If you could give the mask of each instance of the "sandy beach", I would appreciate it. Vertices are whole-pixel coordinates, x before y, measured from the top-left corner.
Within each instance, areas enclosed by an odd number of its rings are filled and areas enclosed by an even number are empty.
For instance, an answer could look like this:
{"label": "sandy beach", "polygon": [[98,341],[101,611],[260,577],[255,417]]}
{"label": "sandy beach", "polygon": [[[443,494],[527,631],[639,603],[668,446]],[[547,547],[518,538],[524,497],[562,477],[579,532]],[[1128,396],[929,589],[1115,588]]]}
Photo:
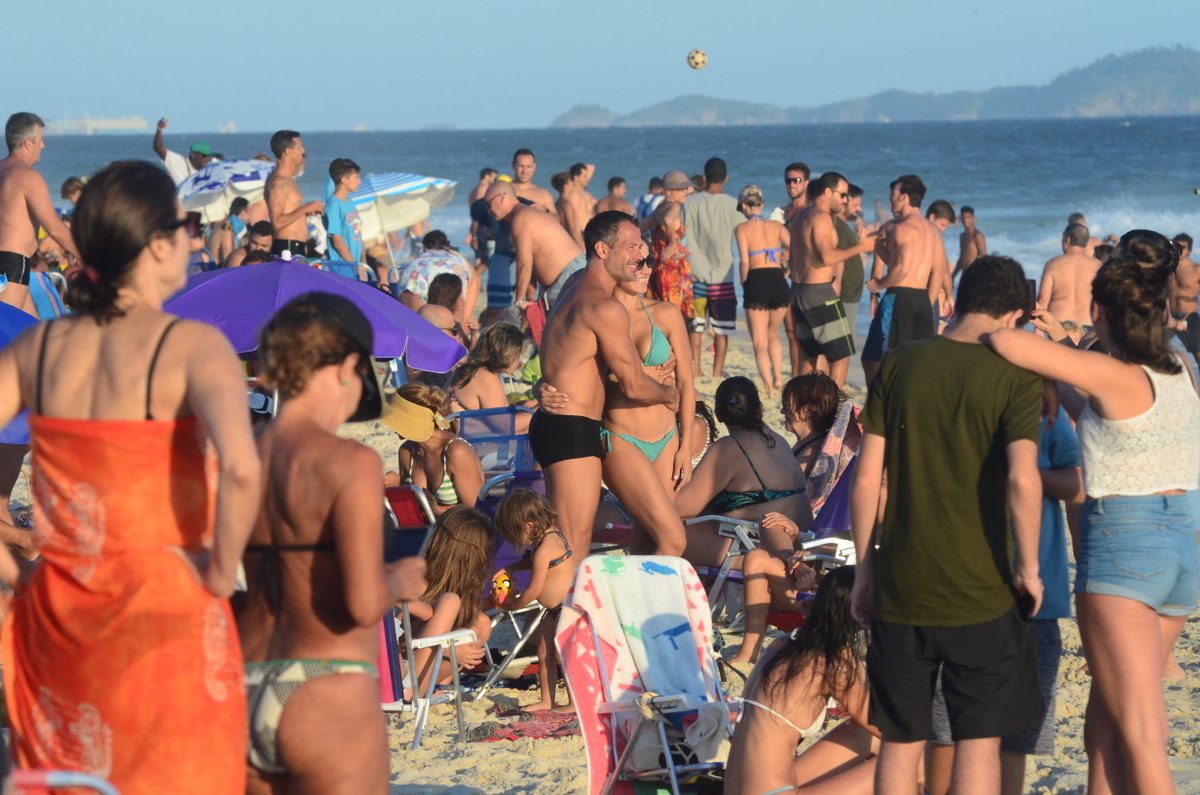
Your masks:
{"label": "sandy beach", "polygon": [[[393,717],[390,733],[394,795],[514,795],[518,793],[586,793],[587,787],[586,764],[581,737],[457,743],[451,706],[435,709],[420,750],[411,752],[412,720],[409,716]],[[1056,712],[1058,735],[1055,755],[1051,758],[1030,758],[1027,764],[1026,792],[1074,794],[1085,793],[1087,764],[1083,746],[1083,718],[1090,684],[1075,622],[1061,621],[1064,645]],[[1177,646],[1177,657],[1186,679],[1166,685],[1171,761],[1180,794],[1200,793],[1200,618],[1190,619]],[[497,704],[507,708],[515,701],[526,703],[536,700],[536,693],[504,688],[491,690],[480,702],[466,703],[467,728],[489,722],[505,722],[494,715]],[[731,341],[725,375],[743,375],[758,380],[744,319],[739,317],[740,331]],[[848,382],[857,403],[866,397],[861,367],[855,357]],[[385,438],[391,434],[371,433],[367,439],[391,460],[396,445]],[[711,403],[718,381],[702,377],[697,384],[698,393]],[[741,636],[726,634],[725,658],[735,654]],[[731,676],[729,691],[740,693],[740,681]],[[777,425],[778,413],[768,405],[767,419]],[[710,367],[711,357],[705,356],[705,367]]]}
{"label": "sandy beach", "polygon": [[[389,734],[392,751],[392,795],[515,795],[519,793],[586,793],[587,776],[582,737],[458,742],[451,706],[434,709],[420,750],[412,751],[413,718],[409,715],[391,716]],[[1027,791],[1033,793],[1085,793],[1087,763],[1083,748],[1083,719],[1089,684],[1075,622],[1063,620],[1061,624],[1064,645],[1056,713],[1058,730],[1056,752],[1052,758],[1030,758],[1027,769]],[[1171,762],[1180,793],[1200,793],[1200,618],[1190,619],[1177,646],[1177,658],[1186,678],[1166,685],[1167,712],[1169,717]],[[495,716],[497,707],[506,708],[536,700],[536,686],[532,692],[496,687],[478,702],[467,702],[465,709],[468,729],[488,723],[503,724],[509,721]],[[345,426],[344,433],[376,448],[388,466],[393,468],[398,444],[395,434],[377,422]],[[758,381],[744,320],[739,318],[742,329],[731,341],[725,375],[745,375]],[[865,396],[861,369],[856,357],[850,370],[850,390],[860,404]],[[13,506],[18,512],[28,504],[28,469],[14,491]],[[710,402],[718,382],[705,376],[696,383],[699,394]],[[731,657],[740,643],[740,636],[728,634],[723,656]],[[727,688],[734,694],[740,693],[740,680],[732,676]],[[767,420],[777,425],[779,413],[767,405]],[[711,367],[711,358],[705,355],[705,367]]]}

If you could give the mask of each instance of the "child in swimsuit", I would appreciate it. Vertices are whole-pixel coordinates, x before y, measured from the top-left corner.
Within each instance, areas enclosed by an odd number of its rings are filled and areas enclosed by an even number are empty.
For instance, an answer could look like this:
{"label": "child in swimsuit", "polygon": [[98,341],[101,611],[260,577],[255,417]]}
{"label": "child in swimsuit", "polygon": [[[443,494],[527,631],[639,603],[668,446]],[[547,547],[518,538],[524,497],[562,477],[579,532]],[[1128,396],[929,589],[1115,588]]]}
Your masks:
{"label": "child in swimsuit", "polygon": [[542,698],[538,703],[522,708],[529,711],[549,710],[574,711],[569,694],[565,706],[555,706],[555,689],[558,671],[554,647],[555,621],[549,620],[561,607],[571,583],[574,566],[563,566],[573,555],[569,542],[562,530],[553,525],[556,515],[545,498],[530,489],[518,488],[506,495],[497,506],[495,520],[496,534],[517,548],[527,547],[525,559],[531,570],[530,584],[520,593],[507,597],[501,607],[506,610],[516,610],[527,606],[535,601],[552,611],[552,615],[541,623],[537,652],[539,660],[538,680]]}
{"label": "child in swimsuit", "polygon": [[[484,656],[492,625],[484,611],[483,592],[490,579],[495,543],[487,518],[475,509],[460,505],[451,508],[439,517],[425,554],[427,588],[420,600],[408,603],[414,634],[419,638],[431,637],[459,629],[473,629],[478,639],[477,643],[460,645],[456,651],[460,669],[469,670],[479,664]],[[421,649],[414,654],[422,689],[427,687],[434,649]],[[450,681],[451,673],[444,665],[442,670],[445,681]]]}

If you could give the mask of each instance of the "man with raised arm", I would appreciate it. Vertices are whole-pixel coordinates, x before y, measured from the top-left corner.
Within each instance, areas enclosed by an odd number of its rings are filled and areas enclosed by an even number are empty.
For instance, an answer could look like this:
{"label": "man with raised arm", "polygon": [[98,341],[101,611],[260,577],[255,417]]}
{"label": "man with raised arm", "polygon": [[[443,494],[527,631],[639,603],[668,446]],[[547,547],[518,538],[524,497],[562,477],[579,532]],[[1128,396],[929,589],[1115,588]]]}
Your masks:
{"label": "man with raised arm", "polygon": [[944,257],[944,246],[936,227],[922,216],[920,207],[927,189],[918,175],[906,174],[891,182],[890,202],[893,219],[882,225],[876,247],[876,261],[873,276],[867,283],[867,289],[878,298],[878,307],[872,321],[862,356],[864,374],[868,384],[873,380],[885,352],[908,342],[927,338],[937,333],[929,295],[930,283],[939,255]]}
{"label": "man with raised arm", "polygon": [[214,151],[205,143],[197,141],[191,145],[186,158],[177,152],[167,149],[162,135],[168,124],[168,119],[164,117],[158,120],[152,144],[153,149],[173,181],[178,185],[197,171],[205,167],[215,156]]}
{"label": "man with raised arm", "polygon": [[1081,327],[1091,328],[1092,282],[1102,263],[1094,257],[1088,247],[1090,236],[1088,228],[1081,224],[1075,223],[1066,227],[1062,240],[1062,254],[1049,260],[1044,266],[1037,303],[1060,321],[1071,321]]}
{"label": "man with raised arm", "polygon": [[543,380],[567,396],[569,404],[555,413],[537,412],[531,422],[528,435],[532,452],[545,472],[547,495],[579,561],[587,552],[600,495],[602,444],[600,434],[607,372],[618,384],[627,398],[650,405],[663,404],[676,410],[680,396],[675,387],[661,383],[647,374],[631,338],[628,311],[612,296],[616,283],[633,281],[638,270],[646,266],[646,252],[635,218],[625,213],[610,211],[596,215],[584,230],[588,256],[586,269],[562,294],[549,316],[540,353]]}
{"label": "man with raised arm", "polygon": [[39,226],[65,251],[71,263],[78,262],[78,254],[70,232],[57,215],[45,179],[32,167],[37,163],[44,148],[44,121],[34,113],[18,112],[8,118],[5,128],[5,139],[9,155],[0,162],[0,273],[6,280],[6,286],[0,293],[0,301],[22,309],[32,315],[36,314],[29,292],[30,262],[38,247],[37,231]]}
{"label": "man with raised arm", "polygon": [[508,223],[515,256],[515,297],[518,308],[523,308],[534,297],[530,295],[531,284],[539,285],[548,306],[552,307],[568,278],[585,267],[587,259],[580,247],[560,223],[557,215],[542,212],[534,206],[522,204],[513,184],[497,181],[486,191],[485,200],[488,210],[495,219]]}
{"label": "man with raised arm", "polygon": [[306,256],[308,251],[307,215],[322,213],[325,204],[320,201],[304,202],[296,179],[303,174],[307,154],[299,132],[291,130],[280,130],[271,137],[270,146],[277,161],[277,166],[266,181],[265,196],[274,233],[272,253],[278,255],[285,251],[298,256]]}
{"label": "man with raised arm", "polygon": [[520,148],[514,153],[512,161],[513,175],[512,185],[518,197],[528,201],[534,206],[547,213],[556,214],[555,202],[549,191],[531,182],[537,169],[537,162],[534,153],[526,148]]}
{"label": "man with raised arm", "polygon": [[867,234],[861,242],[841,249],[833,216],[841,212],[849,197],[849,182],[838,172],[827,172],[810,183],[807,204],[793,219],[791,224],[790,275],[792,282],[791,310],[797,339],[804,354],[801,371],[808,374],[827,367],[830,376],[840,387],[845,384],[850,357],[855,351],[853,332],[839,296],[845,261],[870,250],[875,246],[875,235]]}

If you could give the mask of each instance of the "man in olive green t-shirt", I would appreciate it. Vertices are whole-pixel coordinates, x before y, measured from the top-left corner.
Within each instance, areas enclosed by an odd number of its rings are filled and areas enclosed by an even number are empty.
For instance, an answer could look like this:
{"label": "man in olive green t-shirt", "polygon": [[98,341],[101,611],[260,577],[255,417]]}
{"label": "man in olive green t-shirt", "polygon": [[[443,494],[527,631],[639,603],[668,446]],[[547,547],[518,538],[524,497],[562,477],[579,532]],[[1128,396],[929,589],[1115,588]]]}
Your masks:
{"label": "man in olive green t-shirt", "polygon": [[[1041,496],[1037,457],[1042,391],[1040,378],[1003,360],[982,343],[990,332],[1023,324],[1032,301],[1021,265],[1008,258],[991,256],[978,259],[959,284],[956,320],[943,336],[903,345],[887,354],[871,387],[863,420],[865,433],[852,490],[851,518],[858,559],[852,605],[855,618],[872,630],[867,666],[871,694],[870,721],[884,734],[874,785],[881,795],[913,792],[925,741],[930,739],[933,682],[940,667],[956,748],[953,782],[961,793],[999,790],[999,738],[1036,724],[1041,706],[1033,633],[1027,621],[1039,608],[1042,591],[1037,559]],[[886,466],[887,493],[877,550],[872,539]],[[1009,544],[1010,520],[1016,549],[1015,566]]]}

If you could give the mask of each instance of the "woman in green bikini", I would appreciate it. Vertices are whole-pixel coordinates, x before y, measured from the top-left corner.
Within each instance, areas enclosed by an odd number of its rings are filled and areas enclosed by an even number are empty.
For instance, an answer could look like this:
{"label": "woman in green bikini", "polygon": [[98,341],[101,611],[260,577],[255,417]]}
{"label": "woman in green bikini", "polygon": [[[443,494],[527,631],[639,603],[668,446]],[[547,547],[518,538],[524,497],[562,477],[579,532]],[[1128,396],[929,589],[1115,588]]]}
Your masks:
{"label": "woman in green bikini", "polygon": [[629,310],[632,338],[646,368],[660,369],[674,357],[674,369],[664,374],[665,379],[674,380],[680,393],[679,410],[674,412],[662,405],[648,406],[629,402],[615,383],[608,383],[602,434],[607,454],[603,463],[603,480],[634,519],[635,527],[631,550],[637,554],[657,554],[682,555],[687,537],[675,506],[675,495],[691,478],[692,466],[690,456],[695,400],[690,347],[686,325],[678,306],[645,297],[652,267],[644,260],[633,281],[618,283],[612,295]]}

